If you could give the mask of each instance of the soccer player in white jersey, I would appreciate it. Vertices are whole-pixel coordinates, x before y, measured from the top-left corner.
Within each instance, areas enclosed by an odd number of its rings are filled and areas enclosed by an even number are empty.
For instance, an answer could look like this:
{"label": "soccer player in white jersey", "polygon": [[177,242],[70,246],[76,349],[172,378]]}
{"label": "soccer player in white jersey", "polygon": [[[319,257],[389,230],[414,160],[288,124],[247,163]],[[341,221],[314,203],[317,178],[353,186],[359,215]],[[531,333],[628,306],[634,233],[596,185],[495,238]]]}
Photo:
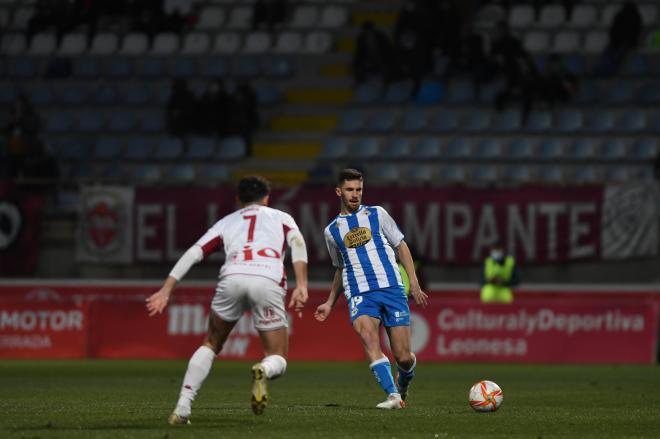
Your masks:
{"label": "soccer player in white jersey", "polygon": [[[372,373],[387,395],[387,399],[376,406],[381,409],[404,409],[409,385],[415,373],[416,359],[411,350],[410,317],[409,308],[396,260],[397,255],[410,279],[410,293],[417,305],[424,306],[428,305],[428,296],[421,290],[414,268],[412,256],[396,223],[382,207],[361,205],[363,182],[362,173],[353,169],[346,169],[338,176],[336,192],[341,201],[341,212],[325,229],[324,234],[333,265],[336,269],[328,299],[316,309],[315,316],[318,321],[326,320],[338,298],[342,284],[349,306],[349,312],[353,327],[363,343]],[[388,357],[381,350],[379,331],[380,323],[385,326],[396,363],[398,373],[395,382]]]}
{"label": "soccer player in white jersey", "polygon": [[211,306],[208,332],[204,341],[190,359],[177,404],[169,419],[169,424],[188,424],[193,401],[210,371],[214,359],[220,352],[229,334],[246,309],[251,309],[253,321],[261,339],[265,357],[252,367],[252,408],[255,414],[262,414],[268,399],[266,380],[276,378],[284,374],[287,365],[288,337],[288,322],[285,308],[286,282],[283,260],[286,242],[290,246],[296,282],[289,304],[300,316],[308,298],[307,283],[307,254],[305,242],[294,219],[287,213],[268,207],[270,188],[268,181],[258,176],[244,177],[238,184],[238,198],[240,209],[224,217],[209,229],[178,261],[166,279],[161,289],[145,300],[150,317],[165,310],[176,283],[181,280],[192,266],[217,249],[224,248],[226,257],[219,274],[219,280]]}

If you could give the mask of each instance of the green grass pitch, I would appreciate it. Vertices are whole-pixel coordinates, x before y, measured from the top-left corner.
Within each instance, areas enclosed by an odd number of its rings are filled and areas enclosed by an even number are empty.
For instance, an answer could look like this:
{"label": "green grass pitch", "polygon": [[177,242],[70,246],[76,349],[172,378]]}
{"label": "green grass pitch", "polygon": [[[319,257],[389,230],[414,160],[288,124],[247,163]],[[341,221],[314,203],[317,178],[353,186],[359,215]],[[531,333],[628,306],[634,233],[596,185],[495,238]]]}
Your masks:
{"label": "green grass pitch", "polygon": [[[270,383],[270,402],[263,416],[255,416],[250,409],[250,363],[217,361],[193,408],[192,425],[171,427],[165,422],[175,403],[186,364],[182,361],[0,361],[0,438],[223,438],[419,438],[486,437],[490,438],[607,437],[660,437],[660,369],[656,366],[560,366],[420,363],[405,411],[381,411],[374,408],[384,397],[364,363],[330,363],[290,362],[286,376]],[[466,401],[470,384],[481,379],[492,379],[504,390],[504,404],[498,412],[484,414],[473,412]]]}

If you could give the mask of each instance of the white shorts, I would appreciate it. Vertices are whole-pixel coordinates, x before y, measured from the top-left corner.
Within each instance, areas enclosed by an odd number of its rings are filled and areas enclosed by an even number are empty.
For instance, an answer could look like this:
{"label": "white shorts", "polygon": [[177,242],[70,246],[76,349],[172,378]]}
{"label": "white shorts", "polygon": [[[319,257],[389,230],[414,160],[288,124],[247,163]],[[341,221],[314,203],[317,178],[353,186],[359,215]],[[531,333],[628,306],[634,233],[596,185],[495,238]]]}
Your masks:
{"label": "white shorts", "polygon": [[210,308],[222,319],[228,322],[234,322],[239,320],[247,309],[251,309],[254,326],[258,331],[267,331],[289,326],[284,302],[286,293],[285,289],[272,280],[261,276],[236,274],[223,277],[218,284]]}

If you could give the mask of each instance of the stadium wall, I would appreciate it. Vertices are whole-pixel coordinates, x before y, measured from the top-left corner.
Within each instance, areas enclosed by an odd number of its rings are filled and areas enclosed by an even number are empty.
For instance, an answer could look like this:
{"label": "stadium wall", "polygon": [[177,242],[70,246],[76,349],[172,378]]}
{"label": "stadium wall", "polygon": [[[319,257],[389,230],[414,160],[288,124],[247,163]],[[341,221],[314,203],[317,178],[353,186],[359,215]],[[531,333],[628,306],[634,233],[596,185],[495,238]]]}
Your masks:
{"label": "stadium wall", "polygon": [[[413,348],[422,361],[460,361],[546,363],[652,363],[657,357],[660,290],[657,286],[639,287],[578,287],[544,286],[519,291],[513,305],[482,305],[473,287],[436,285],[430,292],[431,305],[424,309],[411,306]],[[0,284],[0,358],[187,358],[197,347],[206,331],[209,302],[214,290],[211,284],[185,284],[179,287],[174,301],[162,315],[148,318],[143,300],[160,286],[157,282],[122,283],[111,281],[5,281]],[[326,299],[327,289],[319,286],[311,289],[308,310],[301,318],[290,316],[290,359],[295,360],[322,360],[345,361],[364,359],[362,349],[350,326],[345,305],[342,300],[326,323],[318,323],[313,319],[312,310]],[[262,355],[258,337],[251,323],[250,315],[246,314],[229,338],[221,356],[228,359],[259,359]]]}

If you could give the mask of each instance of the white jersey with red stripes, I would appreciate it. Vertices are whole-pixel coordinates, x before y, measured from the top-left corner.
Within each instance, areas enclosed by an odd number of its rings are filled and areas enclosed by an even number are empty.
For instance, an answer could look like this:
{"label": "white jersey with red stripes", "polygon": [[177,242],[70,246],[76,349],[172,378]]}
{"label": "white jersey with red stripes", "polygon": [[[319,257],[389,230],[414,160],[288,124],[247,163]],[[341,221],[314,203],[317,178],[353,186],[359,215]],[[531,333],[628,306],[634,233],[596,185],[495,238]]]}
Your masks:
{"label": "white jersey with red stripes", "polygon": [[271,279],[284,287],[286,282],[284,263],[287,233],[291,230],[299,230],[295,220],[287,213],[263,205],[251,204],[226,216],[213,225],[196,243],[204,251],[204,257],[223,246],[226,257],[225,262],[220,270],[220,278],[234,274],[245,274],[263,276]]}

